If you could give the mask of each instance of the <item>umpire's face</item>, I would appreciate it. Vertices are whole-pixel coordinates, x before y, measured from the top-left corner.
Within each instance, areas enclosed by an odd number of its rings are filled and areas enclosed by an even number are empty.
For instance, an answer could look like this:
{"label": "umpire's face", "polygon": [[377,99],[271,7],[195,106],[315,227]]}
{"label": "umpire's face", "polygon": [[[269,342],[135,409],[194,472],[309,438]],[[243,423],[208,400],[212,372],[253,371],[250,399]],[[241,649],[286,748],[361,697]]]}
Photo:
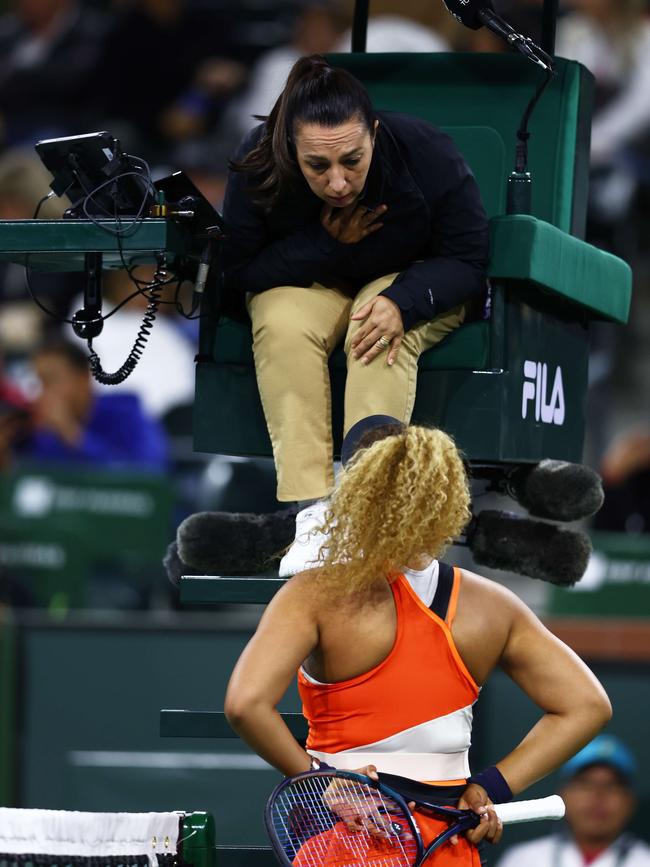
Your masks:
{"label": "umpire's face", "polygon": [[311,190],[328,205],[335,207],[345,207],[354,203],[364,188],[373,153],[377,122],[373,130],[369,130],[360,117],[356,117],[334,127],[305,123],[299,124],[295,132],[295,144],[298,164]]}

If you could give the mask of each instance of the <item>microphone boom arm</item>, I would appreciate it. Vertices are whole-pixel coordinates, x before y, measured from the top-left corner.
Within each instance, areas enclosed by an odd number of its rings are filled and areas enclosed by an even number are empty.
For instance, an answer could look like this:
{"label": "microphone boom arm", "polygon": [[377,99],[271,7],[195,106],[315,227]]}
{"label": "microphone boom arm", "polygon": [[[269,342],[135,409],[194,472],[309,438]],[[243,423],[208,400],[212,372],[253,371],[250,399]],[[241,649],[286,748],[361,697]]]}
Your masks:
{"label": "microphone boom arm", "polygon": [[478,17],[485,26],[533,62],[548,72],[552,72],[554,68],[553,58],[537,45],[529,38],[519,33],[509,24],[490,8],[483,8],[478,11]]}

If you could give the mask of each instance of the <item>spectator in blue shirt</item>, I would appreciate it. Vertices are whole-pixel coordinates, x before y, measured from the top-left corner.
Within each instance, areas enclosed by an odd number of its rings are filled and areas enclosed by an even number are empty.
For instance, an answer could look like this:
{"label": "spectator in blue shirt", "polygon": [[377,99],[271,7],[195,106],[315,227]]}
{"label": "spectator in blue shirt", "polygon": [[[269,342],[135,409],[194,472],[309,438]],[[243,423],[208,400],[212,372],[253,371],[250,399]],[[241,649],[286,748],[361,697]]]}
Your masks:
{"label": "spectator in blue shirt", "polygon": [[122,465],[142,470],[162,471],[167,465],[167,445],[162,427],[145,413],[137,396],[129,393],[94,392],[87,357],[80,347],[61,340],[42,345],[33,356],[34,368],[43,388],[32,408],[32,430],[20,449],[20,455],[25,458],[70,464],[86,463],[101,467]]}

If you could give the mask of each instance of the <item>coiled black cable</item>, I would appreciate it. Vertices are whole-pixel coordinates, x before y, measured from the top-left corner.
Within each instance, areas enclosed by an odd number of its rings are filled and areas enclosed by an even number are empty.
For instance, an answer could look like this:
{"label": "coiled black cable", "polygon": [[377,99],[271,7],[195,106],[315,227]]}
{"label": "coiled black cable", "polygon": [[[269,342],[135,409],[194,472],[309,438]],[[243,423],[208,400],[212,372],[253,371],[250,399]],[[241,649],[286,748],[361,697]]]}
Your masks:
{"label": "coiled black cable", "polygon": [[151,282],[148,287],[148,295],[149,301],[132,348],[126,359],[117,371],[110,373],[104,371],[99,357],[92,347],[92,339],[88,340],[89,355],[88,359],[91,372],[96,381],[104,385],[115,385],[125,381],[135,368],[143,353],[161,303],[161,294],[168,281],[168,275],[165,269],[165,257],[162,253],[158,258],[158,267]]}

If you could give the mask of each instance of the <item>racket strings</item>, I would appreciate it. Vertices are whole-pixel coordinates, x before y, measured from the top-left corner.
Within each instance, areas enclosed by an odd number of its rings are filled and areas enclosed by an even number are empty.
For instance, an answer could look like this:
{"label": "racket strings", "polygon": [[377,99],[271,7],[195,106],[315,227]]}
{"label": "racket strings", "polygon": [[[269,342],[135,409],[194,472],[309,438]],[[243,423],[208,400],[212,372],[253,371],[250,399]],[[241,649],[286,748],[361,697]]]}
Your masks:
{"label": "racket strings", "polygon": [[298,864],[302,867],[321,867],[325,865],[340,867],[360,867],[369,863],[378,867],[411,867],[417,860],[418,846],[400,805],[379,791],[356,781],[336,779],[325,776],[312,776],[295,781],[283,790],[274,805],[273,823],[278,840],[289,862]]}

